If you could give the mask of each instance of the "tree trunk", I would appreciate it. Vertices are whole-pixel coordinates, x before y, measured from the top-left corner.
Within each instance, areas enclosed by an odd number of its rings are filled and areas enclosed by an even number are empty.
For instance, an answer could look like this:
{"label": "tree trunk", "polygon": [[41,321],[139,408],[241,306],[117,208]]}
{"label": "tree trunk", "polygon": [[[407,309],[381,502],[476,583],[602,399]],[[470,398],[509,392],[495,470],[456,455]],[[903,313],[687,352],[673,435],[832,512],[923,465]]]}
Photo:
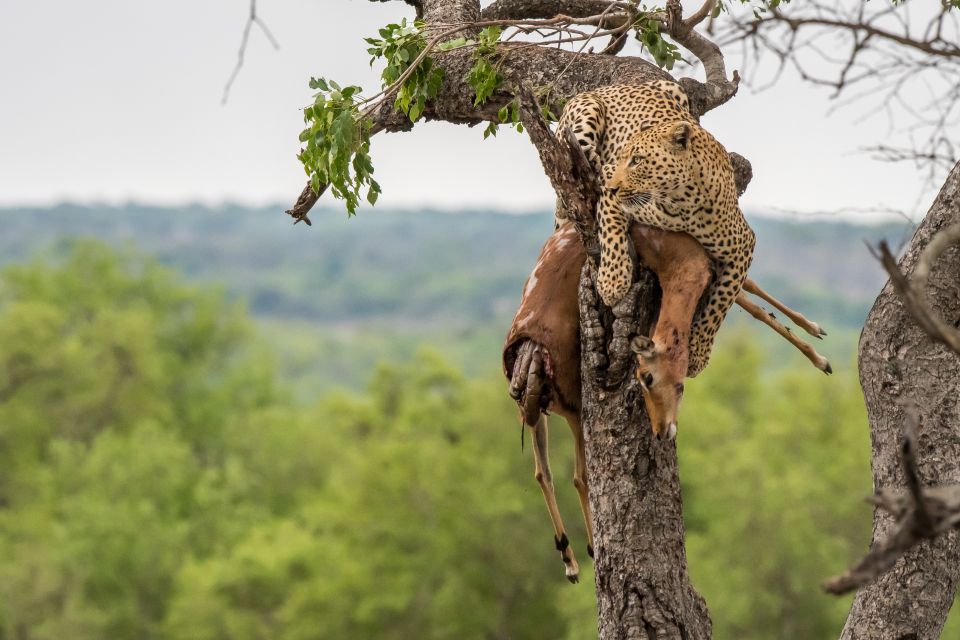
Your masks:
{"label": "tree trunk", "polygon": [[[583,347],[583,414],[591,502],[594,518],[597,592],[599,604],[600,636],[603,640],[641,638],[710,638],[711,623],[704,603],[690,585],[687,573],[675,443],[654,441],[637,383],[632,377],[618,389],[606,392],[597,385],[597,358],[608,349],[601,338],[590,353]],[[578,181],[560,169],[578,166],[550,132],[533,97],[539,89],[550,88],[543,97],[554,113],[560,113],[563,102],[579,93],[601,86],[671,78],[667,73],[640,58],[586,53],[502,42],[496,46],[497,70],[505,82],[479,107],[468,78],[475,61],[473,50],[465,48],[433,53],[434,63],[445,72],[438,95],[427,104],[422,119],[467,124],[500,121],[498,111],[519,96],[522,100],[521,115],[561,198],[567,206],[580,202],[580,220],[593,217],[594,206],[587,206]],[[680,79],[696,117],[728,100],[736,93],[737,81],[727,81],[719,50],[705,48],[705,41],[677,16],[670,23],[676,40],[704,59],[708,82]],[[584,16],[610,9],[610,3],[593,0],[500,0],[484,9],[484,17],[523,19],[569,12]],[[446,29],[455,24],[473,23],[481,14],[479,0],[406,0],[428,26]],[[646,271],[634,292],[644,331],[648,329],[659,301],[656,279]],[[371,115],[372,132],[409,130],[412,124],[387,101]],[[581,289],[581,302],[590,297],[594,304],[581,305],[583,336],[598,328],[596,296],[589,285]],[[308,184],[290,215],[302,220],[327,185],[315,193]],[[749,164],[739,157],[732,159],[740,184],[749,179]],[[625,339],[608,346],[614,358],[630,357]],[[468,36],[477,30],[471,26],[455,35]],[[584,246],[592,247],[591,237],[584,237]]]}
{"label": "tree trunk", "polygon": [[[904,415],[902,402],[916,401],[921,419],[918,457],[924,486],[960,482],[960,357],[941,344],[933,341],[911,318],[888,281],[869,314],[859,345],[860,377],[872,432],[872,463],[875,489],[906,486],[900,464],[899,442]],[[928,640],[938,638],[951,605],[960,576],[960,540],[956,531],[916,546],[876,582],[859,590],[840,638],[846,640],[876,638]],[[914,235],[899,267],[909,278],[921,252],[938,231],[960,221],[960,163],[951,172],[929,212]],[[955,247],[947,251],[932,271],[928,293],[933,308],[949,323],[960,327],[960,249]],[[887,538],[895,521],[885,511],[874,511],[873,545]]]}
{"label": "tree trunk", "polygon": [[[618,349],[630,348],[624,344],[606,345],[598,330],[597,296],[593,287],[594,269],[588,261],[581,277],[582,378],[583,384],[582,417],[593,522],[599,635],[600,640],[667,639],[710,639],[712,625],[705,602],[690,584],[685,553],[683,520],[675,441],[655,441],[638,384],[631,374],[623,385],[608,391],[597,385],[598,360],[607,348],[614,358]],[[647,335],[657,312],[660,294],[655,276],[645,268],[631,291],[640,335]],[[609,317],[603,335],[611,336]]]}

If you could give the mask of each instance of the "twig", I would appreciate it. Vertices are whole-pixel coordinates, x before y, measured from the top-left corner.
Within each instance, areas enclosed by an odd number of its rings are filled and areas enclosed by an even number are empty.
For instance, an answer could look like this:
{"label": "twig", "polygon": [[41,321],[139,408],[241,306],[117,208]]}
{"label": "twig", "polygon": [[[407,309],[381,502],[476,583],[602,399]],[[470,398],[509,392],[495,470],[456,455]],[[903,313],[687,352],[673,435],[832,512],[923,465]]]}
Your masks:
{"label": "twig", "polygon": [[279,50],[279,44],[265,23],[258,16],[256,10],[256,0],[250,0],[250,5],[248,18],[243,30],[241,42],[238,54],[237,62],[225,85],[221,102],[222,106],[226,104],[232,86],[243,66],[245,53],[249,39],[250,31],[254,25],[258,26],[275,50]]}

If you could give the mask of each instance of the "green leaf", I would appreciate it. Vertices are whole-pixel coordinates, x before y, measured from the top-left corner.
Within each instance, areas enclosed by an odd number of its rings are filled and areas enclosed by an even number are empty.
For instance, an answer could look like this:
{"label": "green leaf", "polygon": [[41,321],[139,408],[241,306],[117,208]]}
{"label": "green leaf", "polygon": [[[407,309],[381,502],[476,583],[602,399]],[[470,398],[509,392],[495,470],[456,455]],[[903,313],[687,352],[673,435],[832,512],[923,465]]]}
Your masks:
{"label": "green leaf", "polygon": [[441,51],[446,51],[458,47],[466,45],[467,41],[465,37],[461,37],[455,39],[443,42],[438,45],[437,49]]}

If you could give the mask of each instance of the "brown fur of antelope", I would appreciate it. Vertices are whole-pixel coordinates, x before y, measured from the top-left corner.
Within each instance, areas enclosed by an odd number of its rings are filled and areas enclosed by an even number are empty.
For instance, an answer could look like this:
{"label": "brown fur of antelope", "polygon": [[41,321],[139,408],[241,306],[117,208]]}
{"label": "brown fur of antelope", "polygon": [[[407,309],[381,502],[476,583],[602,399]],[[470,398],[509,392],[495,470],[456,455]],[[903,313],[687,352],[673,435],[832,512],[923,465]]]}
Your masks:
{"label": "brown fur of antelope", "polygon": [[592,529],[587,490],[582,428],[580,421],[581,398],[579,320],[577,293],[585,252],[575,229],[569,224],[561,227],[546,242],[535,266],[524,287],[521,303],[506,339],[503,354],[504,370],[510,382],[510,394],[519,403],[521,419],[533,432],[535,475],[543,493],[554,528],[554,541],[564,563],[567,580],[578,582],[579,566],[566,534],[556,501],[549,462],[546,413],[553,412],[564,417],[571,429],[575,444],[574,484],[578,492],[588,535],[587,553],[592,556]]}
{"label": "brown fur of antelope", "polygon": [[638,359],[636,374],[640,384],[654,434],[659,438],[673,439],[676,435],[679,406],[682,400],[688,365],[690,330],[698,304],[711,278],[711,261],[699,243],[686,234],[665,232],[638,225],[631,230],[640,259],[657,274],[663,294],[659,313],[651,338],[637,335],[631,346]]}
{"label": "brown fur of antelope", "polygon": [[[574,483],[579,496],[588,537],[587,554],[593,556],[591,515],[588,498],[582,427],[580,420],[581,398],[578,284],[586,253],[572,224],[562,225],[545,243],[537,262],[524,287],[521,303],[507,336],[503,352],[504,371],[510,383],[510,394],[519,403],[521,420],[533,431],[535,470],[554,528],[555,543],[564,563],[568,580],[578,582],[579,567],[569,543],[556,501],[549,461],[546,413],[553,412],[564,417],[573,433],[575,449]],[[635,226],[630,231],[641,259],[658,274],[664,294],[652,338],[639,336],[631,343],[638,357],[636,374],[642,385],[644,399],[655,434],[674,437],[687,367],[690,324],[709,277],[709,261],[700,245],[688,235]],[[736,301],[795,345],[819,368],[829,373],[829,363],[775,320],[771,314],[754,314],[743,292]],[[818,326],[792,311],[791,318],[801,319],[803,328],[815,336],[826,335]],[[749,278],[752,288],[762,292]],[[775,300],[763,292],[764,299]]]}

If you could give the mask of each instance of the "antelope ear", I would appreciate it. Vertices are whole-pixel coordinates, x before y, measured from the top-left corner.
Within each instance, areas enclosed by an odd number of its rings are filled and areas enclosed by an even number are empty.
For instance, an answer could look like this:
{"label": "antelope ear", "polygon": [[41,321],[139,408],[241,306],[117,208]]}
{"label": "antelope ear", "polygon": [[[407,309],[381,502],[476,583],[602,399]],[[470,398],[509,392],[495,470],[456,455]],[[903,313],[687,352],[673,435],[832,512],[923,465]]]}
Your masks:
{"label": "antelope ear", "polygon": [[631,342],[631,348],[634,353],[646,359],[652,359],[655,355],[655,344],[652,339],[646,336],[638,335]]}
{"label": "antelope ear", "polygon": [[670,143],[674,145],[679,149],[684,150],[689,148],[690,139],[692,132],[692,128],[690,124],[686,122],[678,122],[670,128],[668,132],[665,136]]}

